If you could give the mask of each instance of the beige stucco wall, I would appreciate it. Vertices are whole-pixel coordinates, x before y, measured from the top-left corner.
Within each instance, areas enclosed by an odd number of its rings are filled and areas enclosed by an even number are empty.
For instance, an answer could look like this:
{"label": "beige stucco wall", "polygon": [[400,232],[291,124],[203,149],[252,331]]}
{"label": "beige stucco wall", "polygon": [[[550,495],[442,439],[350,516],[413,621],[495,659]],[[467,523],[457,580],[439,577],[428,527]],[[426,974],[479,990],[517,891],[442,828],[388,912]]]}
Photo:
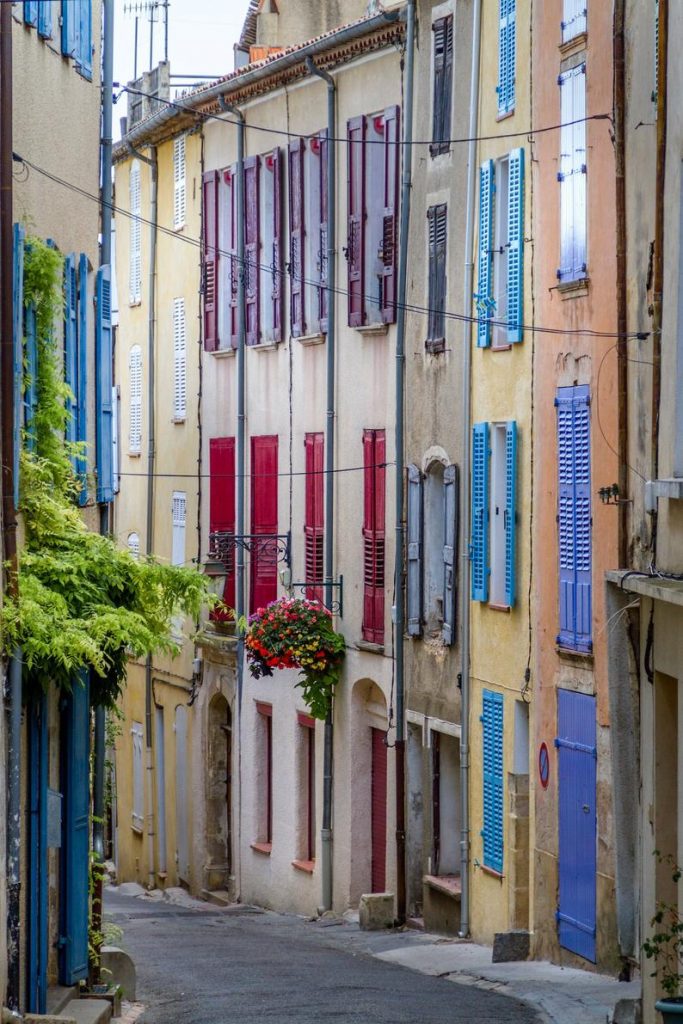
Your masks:
{"label": "beige stucco wall", "polygon": [[286,47],[312,39],[338,26],[350,23],[362,17],[367,13],[368,5],[367,0],[326,0],[325,4],[316,0],[278,0],[277,4],[272,4],[266,0],[257,19],[257,45]]}

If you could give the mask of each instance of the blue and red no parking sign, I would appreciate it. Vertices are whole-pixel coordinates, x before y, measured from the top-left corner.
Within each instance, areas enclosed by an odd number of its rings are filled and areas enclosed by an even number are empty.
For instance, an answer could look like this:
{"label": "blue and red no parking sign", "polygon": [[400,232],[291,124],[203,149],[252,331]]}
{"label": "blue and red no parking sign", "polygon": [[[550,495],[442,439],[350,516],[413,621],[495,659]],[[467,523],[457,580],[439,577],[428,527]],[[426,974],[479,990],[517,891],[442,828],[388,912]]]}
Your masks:
{"label": "blue and red no parking sign", "polygon": [[549,756],[548,748],[545,742],[540,745],[538,761],[539,775],[541,784],[544,789],[548,788],[550,771]]}

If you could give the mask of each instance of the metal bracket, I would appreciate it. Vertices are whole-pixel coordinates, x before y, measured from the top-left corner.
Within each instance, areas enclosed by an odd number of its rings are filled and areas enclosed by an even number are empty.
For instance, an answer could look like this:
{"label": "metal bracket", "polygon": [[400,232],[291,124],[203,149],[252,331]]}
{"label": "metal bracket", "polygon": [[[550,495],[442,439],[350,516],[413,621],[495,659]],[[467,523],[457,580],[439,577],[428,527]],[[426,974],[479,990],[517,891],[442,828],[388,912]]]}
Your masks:
{"label": "metal bracket", "polygon": [[291,564],[291,533],[281,534],[261,534],[239,535],[224,531],[220,531],[209,534],[209,555],[224,563],[230,572],[235,565],[234,553],[236,548],[241,548],[256,558],[261,566],[268,565],[276,566],[282,562],[289,568]]}
{"label": "metal bracket", "polygon": [[307,590],[316,588],[324,592],[327,587],[337,592],[338,596],[327,609],[330,613],[337,614],[343,619],[343,584],[344,580],[343,575],[340,575],[337,580],[329,581],[309,581],[295,582],[291,583],[288,589],[291,591],[297,590],[304,594]]}

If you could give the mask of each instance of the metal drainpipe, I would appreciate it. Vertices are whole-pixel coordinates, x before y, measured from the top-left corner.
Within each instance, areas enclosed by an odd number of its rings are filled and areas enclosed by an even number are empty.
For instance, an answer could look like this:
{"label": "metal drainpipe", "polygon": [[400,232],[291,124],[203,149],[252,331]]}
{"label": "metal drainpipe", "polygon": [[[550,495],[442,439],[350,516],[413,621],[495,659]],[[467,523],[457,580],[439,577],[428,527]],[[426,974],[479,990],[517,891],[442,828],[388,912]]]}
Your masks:
{"label": "metal drainpipe", "polygon": [[[658,454],[659,418],[661,391],[661,363],[663,303],[665,207],[666,149],[667,137],[667,73],[669,0],[658,0],[659,34],[656,131],[656,186],[652,320],[652,400],[651,479],[656,480],[658,476]],[[656,565],[656,550],[652,556]],[[656,539],[656,524],[653,532]]]}
{"label": "metal drainpipe", "polygon": [[[616,208],[616,286],[618,338],[617,343],[618,413],[618,449],[619,453],[618,478],[620,493],[626,496],[628,488],[628,341],[625,337],[627,330],[627,235],[625,161],[625,60],[624,46],[625,0],[615,0],[613,17],[614,109],[615,192]],[[619,532],[618,541],[619,567],[627,568],[628,563],[628,537],[629,505],[624,501],[619,507]]]}
{"label": "metal drainpipe", "polygon": [[[471,512],[469,496],[470,471],[471,396],[471,323],[465,319],[463,326],[462,396],[463,418],[462,477],[463,481],[462,524],[463,567],[462,580],[463,598],[462,602],[461,727],[461,919],[460,936],[469,935],[469,733],[470,695],[470,597],[469,593]],[[470,308],[472,302],[474,265],[473,250],[476,179],[477,132],[478,124],[481,16],[481,0],[475,0],[473,10],[472,51],[468,161],[465,244],[464,304]]]}
{"label": "metal drainpipe", "polygon": [[[327,280],[329,286],[327,295],[326,386],[327,403],[325,449],[325,519],[324,578],[326,607],[331,608],[333,603],[334,559],[334,525],[335,407],[335,386],[336,298],[335,284],[336,274],[336,86],[330,74],[317,67],[310,56],[306,61],[309,72],[325,81],[327,85],[328,128],[327,157],[327,208],[328,224],[327,247]],[[324,732],[323,775],[323,809],[321,835],[322,851],[322,908],[326,911],[333,908],[333,847],[332,818],[333,796],[333,705],[326,716]]]}

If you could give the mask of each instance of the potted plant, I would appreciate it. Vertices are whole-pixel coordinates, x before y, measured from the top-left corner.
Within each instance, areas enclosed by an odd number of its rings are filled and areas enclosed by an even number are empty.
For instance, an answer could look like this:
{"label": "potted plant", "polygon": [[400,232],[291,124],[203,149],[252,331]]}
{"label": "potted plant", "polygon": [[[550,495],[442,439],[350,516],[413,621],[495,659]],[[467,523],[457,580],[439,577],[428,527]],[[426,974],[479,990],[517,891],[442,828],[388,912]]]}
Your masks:
{"label": "potted plant", "polygon": [[[651,922],[653,933],[643,944],[643,951],[647,959],[651,959],[656,967],[651,976],[659,980],[665,996],[656,1002],[655,1007],[661,1014],[664,1024],[683,1024],[683,996],[681,992],[683,985],[683,921],[677,903],[667,903],[660,900]],[[661,863],[665,862],[671,865],[673,882],[676,887],[683,874],[671,855],[664,857],[655,851]]]}
{"label": "potted plant", "polygon": [[282,598],[257,611],[249,620],[245,641],[250,672],[256,678],[273,675],[275,669],[301,669],[300,681],[296,684],[302,691],[304,701],[313,717],[324,720],[330,707],[334,688],[339,679],[345,651],[344,637],[333,629],[331,614],[318,602],[305,599]]}

